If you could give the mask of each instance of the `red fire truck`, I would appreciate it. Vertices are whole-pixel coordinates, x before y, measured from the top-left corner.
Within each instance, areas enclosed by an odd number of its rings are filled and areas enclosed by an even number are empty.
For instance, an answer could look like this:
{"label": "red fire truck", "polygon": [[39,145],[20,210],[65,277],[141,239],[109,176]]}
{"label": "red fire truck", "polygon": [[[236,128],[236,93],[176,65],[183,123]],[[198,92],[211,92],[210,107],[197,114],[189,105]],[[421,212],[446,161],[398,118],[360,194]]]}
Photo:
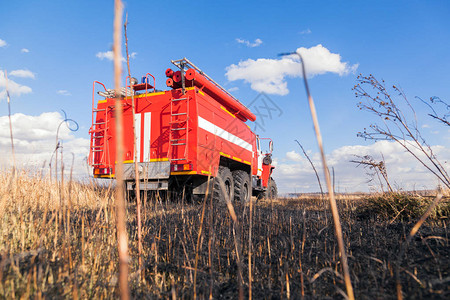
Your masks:
{"label": "red fire truck", "polygon": [[[186,58],[172,62],[178,70],[166,69],[168,90],[162,91],[155,90],[155,77],[148,72],[140,84],[136,78],[126,78],[131,83],[119,92],[106,88],[102,83],[95,81],[93,85],[92,109],[92,125],[89,131],[91,139],[90,146],[89,162],[95,178],[115,178],[115,164],[120,159],[124,162],[124,177],[128,191],[135,191],[135,168],[134,157],[137,156],[140,190],[155,191],[175,191],[183,189],[186,194],[200,196],[205,194],[209,185],[209,191],[218,199],[225,199],[226,195],[232,199],[245,202],[253,195],[259,198],[277,197],[277,187],[271,176],[274,168],[272,164],[272,140],[262,139],[252,131],[246,122],[256,120],[255,115],[245,106]],[[118,96],[121,100],[123,110],[124,158],[116,157],[116,134],[115,101]],[[262,140],[268,141],[269,151],[263,153],[261,146]]]}

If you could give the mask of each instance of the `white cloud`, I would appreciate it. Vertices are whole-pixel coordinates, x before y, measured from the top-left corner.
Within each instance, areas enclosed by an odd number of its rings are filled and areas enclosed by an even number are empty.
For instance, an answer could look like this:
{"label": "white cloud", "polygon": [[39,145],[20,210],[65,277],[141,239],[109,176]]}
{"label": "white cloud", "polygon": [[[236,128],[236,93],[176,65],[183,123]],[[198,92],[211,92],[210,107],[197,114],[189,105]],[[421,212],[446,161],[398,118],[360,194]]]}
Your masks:
{"label": "white cloud", "polygon": [[291,151],[290,151],[286,153],[286,158],[289,160],[298,162],[302,161],[302,157],[301,154],[297,153],[295,150]]}
{"label": "white cloud", "polygon": [[69,91],[65,90],[58,90],[56,93],[63,96],[71,96],[71,93]]}
{"label": "white cloud", "polygon": [[308,75],[312,77],[313,76],[329,72],[338,74],[341,76],[346,75],[350,73],[354,73],[359,65],[357,64],[351,65],[347,62],[342,62],[340,54],[332,53],[327,49],[320,44],[314,47],[308,48],[301,47],[297,49],[297,53],[301,54],[305,62],[305,65]]}
{"label": "white cloud", "polygon": [[[32,90],[30,87],[16,83],[16,82],[8,78],[8,88],[10,95],[19,96],[23,94],[27,94],[32,92]],[[6,98],[6,81],[5,74],[3,70],[0,70],[0,100]]]}
{"label": "white cloud", "polygon": [[239,44],[243,44],[247,46],[247,47],[251,47],[251,48],[260,46],[263,43],[261,39],[257,38],[253,43],[247,40],[242,39],[238,38],[236,38],[236,40]]}
{"label": "white cloud", "polygon": [[297,76],[299,73],[298,64],[291,59],[284,58],[279,60],[271,59],[265,59],[261,58],[256,60],[250,59],[239,62],[237,66],[233,64],[225,69],[227,70],[226,74],[229,81],[241,80],[250,83],[253,90],[260,92],[264,92],[268,94],[275,94],[284,95],[288,94],[287,83],[283,80],[287,76]]}
{"label": "white cloud", "polygon": [[6,41],[5,41],[1,39],[0,40],[0,48],[5,47],[7,45]]}
{"label": "white cloud", "polygon": [[[45,162],[47,167],[56,145],[56,136],[58,127],[63,120],[63,116],[57,112],[47,112],[37,116],[26,115],[20,113],[11,115],[14,140],[15,152],[16,160],[19,167],[41,167]],[[87,175],[85,159],[89,152],[89,140],[82,138],[76,138],[66,125],[62,124],[59,131],[59,139],[63,141],[63,147],[66,169],[68,171],[72,164],[72,152],[75,156],[74,173],[78,175]],[[0,116],[0,147],[4,149],[0,161],[0,166],[11,166],[12,162],[11,147],[9,132],[9,124],[7,116]]]}
{"label": "white cloud", "polygon": [[[381,161],[383,154],[389,178],[391,185],[405,190],[424,189],[434,189],[438,184],[437,179],[427,170],[410,154],[405,152],[404,148],[395,142],[383,141],[378,142],[367,146],[360,145],[352,146],[344,146],[336,149],[326,156],[330,170],[334,167],[335,173],[336,191],[343,192],[368,191],[371,189],[380,190],[380,187],[378,179],[369,184],[370,176],[366,174],[370,171],[349,161],[358,159],[355,155],[363,156],[370,155],[377,161]],[[274,171],[274,177],[281,193],[292,192],[316,192],[320,191],[314,172],[304,155],[293,151],[286,152],[285,158],[278,162],[276,169]],[[433,151],[444,166],[450,171],[450,167],[448,163],[450,160],[450,149],[443,146],[433,146]],[[325,183],[321,161],[319,153],[308,153],[316,168],[320,176],[323,188],[325,189]],[[383,181],[385,191],[387,187]],[[415,153],[421,157],[423,156],[419,153]]]}
{"label": "white cloud", "polygon": [[[226,75],[229,81],[241,80],[250,83],[253,90],[270,94],[286,95],[290,92],[287,87],[286,77],[301,77],[301,64],[297,55],[292,55],[276,59],[269,59],[261,58],[256,60],[250,59],[244,61],[240,61],[237,65],[233,64],[226,68]],[[343,76],[356,71],[358,64],[351,65],[347,62],[342,62],[340,54],[332,53],[320,44],[310,48],[301,47],[297,49],[297,53],[301,54],[304,60],[308,77],[313,77],[317,75],[328,73],[335,73]]]}
{"label": "white cloud", "polygon": [[22,48],[21,51],[23,53],[29,53],[30,52],[29,49],[25,48]]}
{"label": "white cloud", "polygon": [[233,92],[239,90],[239,88],[237,87],[232,87],[228,89],[229,92]]}
{"label": "white cloud", "polygon": [[13,77],[26,78],[30,78],[35,79],[35,74],[32,72],[28,70],[22,69],[18,69],[20,70],[14,70],[9,73],[10,76]]}
{"label": "white cloud", "polygon": [[[101,60],[106,59],[112,61],[113,61],[114,57],[113,51],[108,51],[104,52],[98,52],[95,56]],[[121,57],[121,61],[124,62],[126,61],[124,57]]]}
{"label": "white cloud", "polygon": [[312,32],[309,28],[308,29],[300,31],[299,34],[303,35],[306,34],[311,34]]}
{"label": "white cloud", "polygon": [[[51,139],[55,140],[57,128],[63,119],[59,112],[47,112],[37,116],[26,115],[21,113],[15,114],[11,116],[15,138],[29,142],[43,140],[43,141]],[[65,126],[61,126],[59,136],[62,139],[72,139],[71,131]],[[8,118],[5,116],[0,117],[0,128],[7,128],[8,124]],[[0,130],[0,138],[9,137],[9,130]]]}
{"label": "white cloud", "polygon": [[96,55],[96,57],[100,59],[100,60],[107,59],[111,61],[113,60],[113,51],[108,51],[104,52],[98,52]]}
{"label": "white cloud", "polygon": [[[95,56],[101,60],[107,59],[108,60],[113,61],[114,57],[113,51],[108,51],[104,52],[98,52]],[[132,59],[136,58],[136,57],[138,53],[137,52],[133,52],[130,54],[130,58]],[[122,62],[126,62],[126,58],[122,56],[121,59]]]}

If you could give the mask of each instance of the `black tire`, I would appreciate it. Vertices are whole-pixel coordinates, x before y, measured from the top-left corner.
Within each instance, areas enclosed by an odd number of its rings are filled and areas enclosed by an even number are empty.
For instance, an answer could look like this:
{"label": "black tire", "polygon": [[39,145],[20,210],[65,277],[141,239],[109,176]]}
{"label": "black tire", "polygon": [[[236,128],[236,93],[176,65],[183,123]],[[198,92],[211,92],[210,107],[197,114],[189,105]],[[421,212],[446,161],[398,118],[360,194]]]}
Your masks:
{"label": "black tire", "polygon": [[251,196],[250,192],[251,190],[250,177],[248,173],[242,170],[236,170],[232,172],[232,174],[234,182],[234,199],[236,202],[245,203],[249,202]]}
{"label": "black tire", "polygon": [[258,195],[258,200],[265,199],[276,199],[278,195],[276,182],[275,181],[271,176],[268,183],[268,186],[266,190],[262,192]]}
{"label": "black tire", "polygon": [[[219,166],[219,170],[217,175],[214,180],[213,197],[214,201],[221,203],[226,203],[227,197],[231,202],[234,198],[234,183],[232,174],[229,168],[223,166]],[[227,193],[228,197],[225,196]]]}

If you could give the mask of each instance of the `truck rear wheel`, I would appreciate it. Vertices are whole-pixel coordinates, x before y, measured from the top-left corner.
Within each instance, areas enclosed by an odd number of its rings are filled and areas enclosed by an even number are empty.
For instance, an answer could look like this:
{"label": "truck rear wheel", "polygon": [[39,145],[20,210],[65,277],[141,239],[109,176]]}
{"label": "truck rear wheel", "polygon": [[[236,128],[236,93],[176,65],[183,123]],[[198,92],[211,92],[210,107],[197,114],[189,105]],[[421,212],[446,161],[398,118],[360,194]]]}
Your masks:
{"label": "truck rear wheel", "polygon": [[232,174],[229,168],[223,166],[219,166],[219,170],[217,176],[214,180],[213,199],[217,202],[225,203],[228,199],[232,201],[234,197],[234,183]]}
{"label": "truck rear wheel", "polygon": [[236,170],[232,172],[232,174],[234,182],[234,200],[241,203],[247,203],[250,199],[250,188],[251,190],[250,181],[250,177],[248,173],[242,170]]}
{"label": "truck rear wheel", "polygon": [[276,199],[278,195],[276,182],[275,181],[273,178],[270,178],[268,184],[267,189],[259,194],[258,196],[258,200],[265,199]]}

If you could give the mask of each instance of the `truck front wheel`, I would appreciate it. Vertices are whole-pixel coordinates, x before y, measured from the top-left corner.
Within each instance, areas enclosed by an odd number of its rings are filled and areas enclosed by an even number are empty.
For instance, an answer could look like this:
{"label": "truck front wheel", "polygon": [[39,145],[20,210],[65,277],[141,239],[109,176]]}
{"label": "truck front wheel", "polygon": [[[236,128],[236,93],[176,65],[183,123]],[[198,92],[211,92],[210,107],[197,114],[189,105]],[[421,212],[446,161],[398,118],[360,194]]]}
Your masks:
{"label": "truck front wheel", "polygon": [[276,199],[278,195],[277,188],[277,186],[275,180],[271,177],[269,180],[268,185],[266,190],[262,192],[258,195],[258,200],[265,199]]}
{"label": "truck front wheel", "polygon": [[223,166],[219,166],[219,170],[217,176],[214,180],[213,198],[215,202],[225,203],[227,200],[232,201],[234,197],[234,183],[232,174],[229,168]]}

